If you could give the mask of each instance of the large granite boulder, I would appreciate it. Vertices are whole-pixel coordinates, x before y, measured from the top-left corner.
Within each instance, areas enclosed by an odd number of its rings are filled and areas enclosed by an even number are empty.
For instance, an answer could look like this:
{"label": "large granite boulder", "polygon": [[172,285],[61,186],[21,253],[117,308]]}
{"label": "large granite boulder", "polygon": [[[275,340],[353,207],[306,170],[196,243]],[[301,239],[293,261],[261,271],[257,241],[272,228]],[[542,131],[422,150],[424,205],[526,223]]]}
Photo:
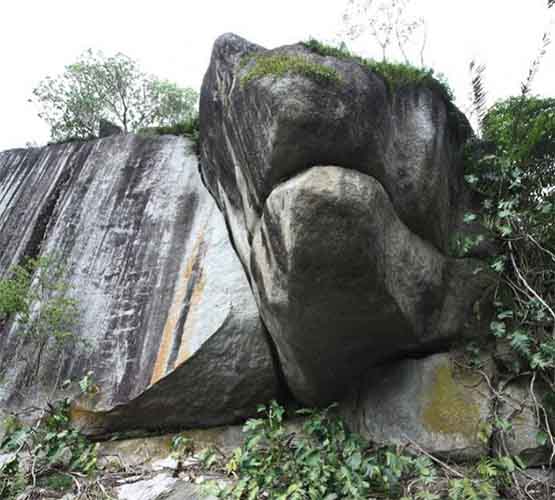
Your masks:
{"label": "large granite boulder", "polygon": [[341,397],[345,382],[358,377],[359,370],[399,355],[440,348],[466,329],[472,331],[476,326],[468,297],[478,297],[483,287],[483,273],[476,273],[481,263],[471,260],[448,259],[431,245],[413,233],[400,221],[382,185],[372,177],[353,170],[337,167],[314,167],[275,188],[267,201],[259,229],[252,241],[251,268],[262,314],[276,341],[284,372],[294,393],[299,399],[313,404]]}
{"label": "large granite boulder", "polygon": [[62,352],[50,346],[38,367],[24,360],[33,347],[18,332],[18,324],[6,324],[0,338],[1,406],[5,408],[29,407],[52,395],[64,379],[78,380],[89,371],[100,392],[75,404],[72,416],[89,433],[213,425],[232,422],[256,412],[256,405],[275,396],[278,386],[272,353],[246,276],[230,242],[225,222],[209,192],[203,187],[191,141],[175,137],[146,138],[121,135],[89,143],[52,146],[39,150],[0,153],[0,275],[8,273],[8,267],[26,255],[53,255],[65,264],[65,278],[80,307],[77,341]]}
{"label": "large granite boulder", "polygon": [[216,41],[201,92],[201,167],[204,179],[224,212],[237,251],[249,274],[261,314],[276,345],[285,378],[294,395],[305,404],[324,404],[338,398],[369,366],[410,353],[434,351],[467,334],[480,332],[484,316],[478,309],[491,278],[479,260],[453,258],[449,253],[449,243],[461,226],[462,215],[476,202],[463,182],[461,152],[470,130],[466,121],[437,85],[413,84],[395,87],[357,61],[315,54],[301,44],[268,51],[229,33]]}

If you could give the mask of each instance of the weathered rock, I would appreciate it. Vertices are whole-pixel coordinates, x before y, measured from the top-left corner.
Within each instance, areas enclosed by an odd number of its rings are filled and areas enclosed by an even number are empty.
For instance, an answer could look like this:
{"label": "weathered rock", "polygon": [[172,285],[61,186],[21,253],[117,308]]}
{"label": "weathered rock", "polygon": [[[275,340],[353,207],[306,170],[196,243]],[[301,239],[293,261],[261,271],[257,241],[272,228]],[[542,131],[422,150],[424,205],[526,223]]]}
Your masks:
{"label": "weathered rock", "polygon": [[207,493],[202,485],[176,479],[167,474],[161,474],[151,478],[124,485],[117,490],[117,500],[216,500],[216,497]]}
{"label": "weathered rock", "polygon": [[[461,151],[470,129],[465,119],[435,86],[409,85],[394,90],[379,76],[358,62],[315,54],[300,44],[268,51],[229,33],[216,41],[201,92],[201,167],[205,181],[225,214],[236,249],[250,274],[261,314],[276,345],[287,382],[296,397],[307,404],[324,404],[336,399],[355,378],[373,364],[410,352],[433,351],[469,331],[480,332],[477,323],[471,325],[475,303],[482,297],[489,280],[479,261],[448,259],[449,240],[461,227],[462,213],[471,205],[472,197],[463,181]],[[251,78],[253,69],[268,56],[294,60],[334,73],[335,78],[320,79],[294,71]]]}
{"label": "weathered rock", "polygon": [[[458,161],[459,149],[468,132],[468,125],[461,126],[459,112],[436,90],[417,85],[406,87],[392,93],[383,78],[357,62],[317,55],[299,44],[269,51],[231,34],[221,36],[215,43],[210,65],[203,82],[200,105],[202,168],[209,187],[231,217],[231,212],[243,214],[243,224],[251,238],[267,197],[278,183],[313,165],[337,165],[367,173],[383,184],[401,218],[412,230],[443,250],[447,248],[450,225],[458,220],[457,208],[462,194],[462,167]],[[278,76],[270,75],[244,82],[258,58],[277,55],[296,57],[335,71],[339,80],[331,82],[317,82],[308,77],[294,73]]]}
{"label": "weathered rock", "polygon": [[[448,258],[449,239],[461,228],[461,217],[472,199],[462,177],[461,149],[470,129],[460,113],[435,86],[409,85],[393,90],[381,77],[357,62],[314,54],[300,44],[267,51],[234,35],[224,35],[216,41],[201,93],[201,169],[208,186],[224,212],[237,250],[249,272],[261,314],[275,343],[287,382],[296,397],[306,404],[325,404],[335,399],[369,366],[411,352],[434,351],[468,332],[481,332],[473,313],[489,282],[488,274],[478,260]],[[293,71],[248,78],[260,60],[277,56],[332,71],[336,78],[320,79]]]}
{"label": "weathered rock", "polygon": [[168,473],[155,475],[154,477],[126,484],[118,488],[117,493],[118,500],[155,500],[167,497],[173,490],[178,480]]}
{"label": "weathered rock", "polygon": [[349,427],[374,442],[393,442],[415,444],[429,452],[453,459],[477,458],[488,453],[488,446],[478,438],[481,424],[486,422],[491,412],[491,400],[487,383],[479,374],[462,369],[449,354],[438,354],[420,359],[410,359],[390,364],[371,370],[366,376],[341,404],[341,409]]}
{"label": "weathered rock", "polygon": [[276,395],[277,381],[269,345],[244,271],[229,241],[224,219],[201,180],[190,141],[173,137],[149,139],[136,136],[118,136],[80,145],[54,146],[31,152],[9,152],[0,154],[1,273],[24,255],[54,254],[65,263],[68,281],[81,310],[76,336],[87,343],[78,343],[62,356],[50,349],[38,367],[23,361],[29,346],[18,335],[14,324],[0,338],[0,367],[4,373],[0,394],[3,407],[27,406],[50,395],[57,382],[70,378],[76,380],[90,370],[101,391],[95,398],[83,400],[74,408],[73,417],[89,432],[106,432],[144,428],[209,425],[231,422],[254,412],[257,404]]}
{"label": "weathered rock", "polygon": [[387,194],[379,182],[366,174],[337,167],[314,167],[277,187],[266,201],[264,215],[252,242],[251,269],[262,314],[276,341],[284,373],[294,394],[301,400],[312,404],[339,398],[346,387],[340,381],[348,381],[378,362],[400,354],[430,350],[448,342],[467,327],[474,328],[472,305],[482,292],[484,274],[476,271],[482,263],[449,259],[411,231],[399,220]]}
{"label": "weathered rock", "polygon": [[85,145],[79,148],[74,145],[62,145],[39,149],[30,149],[12,150],[0,153],[0,276],[4,276],[8,269],[20,261],[23,256],[36,254],[52,210],[61,186],[75,167],[89,153],[90,145]]}
{"label": "weathered rock", "polygon": [[[105,468],[114,462],[129,468],[143,467],[149,470],[155,470],[155,465],[167,459],[171,453],[171,444],[176,434],[104,441],[98,444],[98,460],[100,465]],[[245,437],[242,431],[242,426],[237,426],[216,427],[208,429],[192,429],[179,432],[179,436],[190,440],[194,452],[198,453],[206,448],[214,448],[219,450],[223,453],[230,456],[235,449],[243,445]]]}
{"label": "weathered rock", "polygon": [[123,132],[122,128],[111,122],[102,118],[99,123],[99,137],[101,138],[108,137],[114,135],[122,134]]}
{"label": "weathered rock", "polygon": [[[494,445],[496,453],[500,455],[518,456],[528,467],[535,467],[541,465],[548,465],[551,453],[549,446],[547,434],[543,431],[545,423],[542,419],[542,413],[538,406],[544,404],[544,397],[547,392],[546,387],[540,381],[531,386],[531,378],[527,376],[522,376],[499,388],[500,398],[497,411],[497,417],[508,422],[512,425],[508,431],[496,434]],[[541,444],[538,439],[541,435],[545,436],[545,443]]]}

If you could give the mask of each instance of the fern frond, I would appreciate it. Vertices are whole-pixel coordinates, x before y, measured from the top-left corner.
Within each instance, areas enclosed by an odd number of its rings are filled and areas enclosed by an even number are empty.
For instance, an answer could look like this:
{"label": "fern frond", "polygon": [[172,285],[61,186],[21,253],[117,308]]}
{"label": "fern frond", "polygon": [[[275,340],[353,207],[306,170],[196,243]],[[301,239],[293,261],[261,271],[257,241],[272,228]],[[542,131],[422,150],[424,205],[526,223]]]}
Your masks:
{"label": "fern frond", "polygon": [[477,64],[473,59],[469,66],[471,78],[472,90],[472,110],[475,115],[478,122],[478,126],[480,131],[482,130],[482,123],[487,111],[487,94],[484,83],[484,75],[486,68],[486,66],[482,64]]}
{"label": "fern frond", "polygon": [[[551,39],[549,33],[545,32],[542,37],[539,53],[534,60],[533,60],[528,73],[527,78],[521,84],[521,92],[523,97],[527,96],[531,89],[533,81],[539,69],[541,62],[547,51],[548,46],[551,44]],[[555,3],[555,0],[552,0],[552,4]]]}
{"label": "fern frond", "polygon": [[[533,82],[543,59],[551,42],[550,34],[546,32],[542,37],[539,53],[533,61],[529,69],[527,77],[521,84],[521,89],[520,104],[515,114],[515,117],[513,123],[512,131],[515,142],[519,136],[520,125],[523,113],[523,109],[527,98],[531,90]],[[555,3],[555,0],[549,0],[551,4]]]}

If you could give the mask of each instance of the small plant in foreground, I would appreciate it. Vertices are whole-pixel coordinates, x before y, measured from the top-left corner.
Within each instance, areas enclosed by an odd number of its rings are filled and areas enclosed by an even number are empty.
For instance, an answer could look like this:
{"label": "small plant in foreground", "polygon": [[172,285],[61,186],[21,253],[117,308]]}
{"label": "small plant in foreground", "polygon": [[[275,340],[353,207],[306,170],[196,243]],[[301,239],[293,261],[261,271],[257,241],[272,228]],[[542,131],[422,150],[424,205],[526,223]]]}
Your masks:
{"label": "small plant in foreground", "polygon": [[449,465],[433,457],[418,447],[374,445],[347,431],[340,419],[333,415],[331,407],[323,411],[303,410],[298,412],[306,417],[301,430],[294,430],[284,422],[285,410],[275,402],[260,407],[261,418],[249,420],[245,426],[246,440],[242,447],[235,450],[227,464],[222,464],[215,452],[208,450],[203,457],[205,467],[224,471],[233,479],[226,485],[210,483],[208,491],[223,499],[326,500],[365,500],[372,498],[435,500],[496,500],[511,484],[511,474],[517,470],[517,462],[508,457],[482,459],[477,463],[458,467]]}
{"label": "small plant in foreground", "polygon": [[303,410],[299,412],[307,417],[300,433],[293,432],[284,425],[284,408],[273,402],[258,409],[263,418],[249,420],[245,426],[246,440],[243,447],[235,451],[225,468],[228,474],[236,479],[231,485],[215,488],[218,498],[253,499],[261,498],[331,500],[343,498],[366,500],[372,493],[385,494],[390,498],[398,498],[402,496],[408,481],[425,485],[434,481],[435,471],[430,458],[412,456],[403,453],[393,447],[371,447],[357,436],[348,432],[340,420],[332,415],[331,408],[321,411]]}
{"label": "small plant in foreground", "polygon": [[70,425],[70,399],[64,399],[48,406],[42,417],[32,426],[19,422],[13,415],[4,422],[6,430],[4,439],[0,444],[0,452],[9,458],[0,466],[0,498],[14,499],[28,486],[42,486],[56,490],[66,490],[73,486],[72,473],[89,475],[96,470],[96,446]]}

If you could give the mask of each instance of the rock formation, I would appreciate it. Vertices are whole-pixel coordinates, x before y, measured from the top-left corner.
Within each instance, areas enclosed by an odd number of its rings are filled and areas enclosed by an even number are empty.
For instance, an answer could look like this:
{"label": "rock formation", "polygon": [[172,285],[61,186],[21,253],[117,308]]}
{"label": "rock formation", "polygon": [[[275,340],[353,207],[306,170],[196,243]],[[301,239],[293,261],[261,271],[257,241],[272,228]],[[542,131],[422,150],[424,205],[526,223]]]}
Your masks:
{"label": "rock formation", "polygon": [[454,254],[451,243],[463,233],[476,234],[481,228],[463,224],[463,214],[478,207],[476,198],[464,183],[461,154],[471,128],[438,85],[414,82],[396,85],[355,59],[321,55],[300,44],[268,51],[229,33],[217,39],[200,94],[200,159],[188,140],[169,136],[153,138],[119,134],[91,142],[0,153],[0,277],[26,256],[53,255],[65,262],[66,277],[81,308],[77,343],[63,355],[51,348],[38,368],[27,361],[30,347],[13,320],[4,325],[0,337],[0,407],[15,408],[45,399],[61,380],[78,379],[90,370],[101,392],[74,404],[73,418],[86,432],[100,434],[137,429],[204,427],[241,420],[254,413],[256,405],[279,395],[283,380],[295,399],[303,405],[325,405],[336,400],[351,427],[376,440],[413,440],[440,454],[465,458],[485,451],[475,436],[481,421],[489,415],[488,387],[465,376],[450,350],[460,340],[481,335],[489,321],[487,307],[492,277],[481,259],[487,245],[467,257]]}
{"label": "rock formation", "polygon": [[[315,54],[301,44],[268,51],[231,34],[217,39],[201,92],[201,167],[208,186],[225,214],[235,245],[250,276],[260,312],[275,343],[286,380],[295,397],[306,404],[326,404],[339,398],[368,368],[403,355],[438,351],[456,340],[480,330],[473,313],[490,279],[480,260],[452,258],[448,245],[459,229],[463,213],[471,208],[472,197],[463,182],[461,151],[470,131],[467,122],[438,88],[413,83],[396,88],[359,62]],[[281,65],[289,65],[292,69],[284,72]]]}
{"label": "rock formation", "polygon": [[[453,460],[467,460],[488,454],[487,442],[480,440],[480,433],[492,411],[492,401],[490,391],[485,378],[477,372],[464,368],[463,358],[441,353],[421,359],[408,359],[367,371],[364,382],[353,388],[342,404],[341,411],[351,429],[372,440],[379,442],[414,443],[425,447],[426,451]],[[483,369],[491,377],[493,364],[490,358],[484,364]]]}
{"label": "rock formation", "polygon": [[243,269],[231,246],[223,218],[200,179],[197,160],[188,141],[173,137],[149,139],[123,135],[84,144],[54,145],[41,150],[11,151],[0,154],[0,209],[1,275],[24,256],[53,255],[64,263],[67,279],[81,311],[77,334],[79,341],[64,357],[52,349],[35,374],[35,365],[24,361],[30,347],[18,333],[16,324],[6,327],[0,338],[0,366],[4,374],[1,394],[2,406],[15,407],[43,399],[61,380],[78,379],[90,370],[101,391],[93,400],[82,401],[74,410],[75,419],[90,432],[183,426],[204,426],[230,422],[255,412],[256,405],[276,395],[277,381],[269,344]]}

